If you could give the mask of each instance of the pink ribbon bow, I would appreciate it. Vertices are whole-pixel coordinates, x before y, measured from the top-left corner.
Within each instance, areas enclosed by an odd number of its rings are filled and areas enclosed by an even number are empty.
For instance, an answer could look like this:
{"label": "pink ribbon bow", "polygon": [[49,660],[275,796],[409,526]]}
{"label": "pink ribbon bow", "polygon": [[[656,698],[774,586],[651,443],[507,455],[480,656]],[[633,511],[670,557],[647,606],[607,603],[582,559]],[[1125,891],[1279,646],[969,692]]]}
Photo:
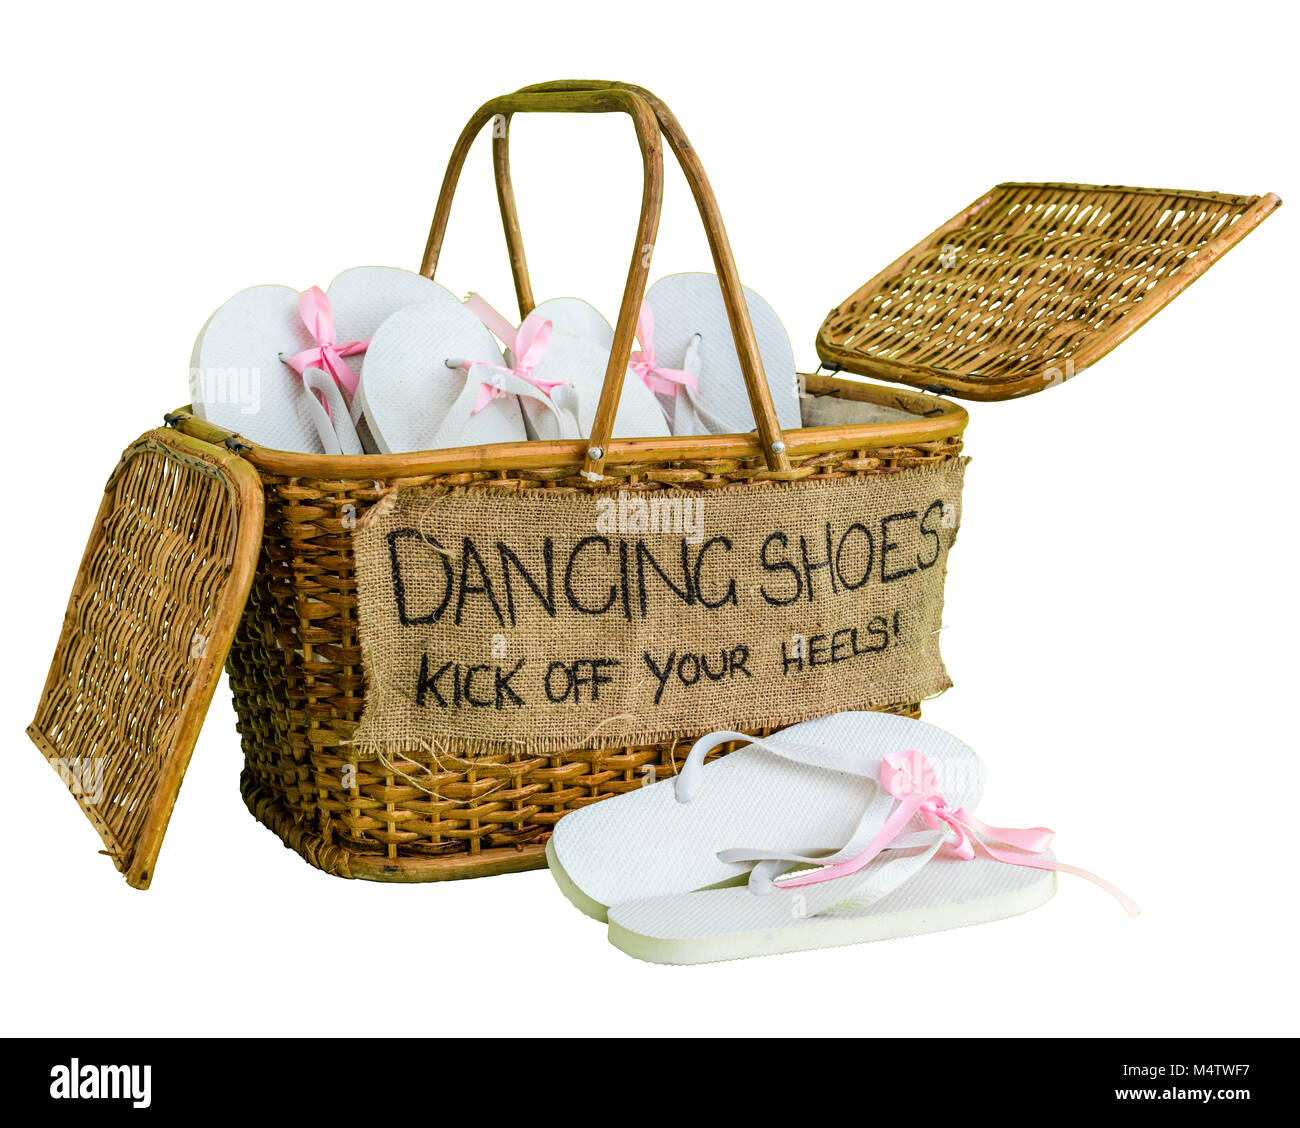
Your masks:
{"label": "pink ribbon bow", "polygon": [[[880,771],[881,785],[900,802],[869,847],[857,856],[778,883],[783,890],[814,884],[849,875],[863,868],[900,836],[914,816],[919,815],[931,830],[946,828],[954,836],[944,841],[941,852],[963,860],[972,860],[980,850],[996,861],[1013,865],[1069,873],[1085,878],[1109,892],[1134,917],[1141,911],[1136,904],[1116,887],[1087,870],[1035,856],[1046,850],[1056,832],[1046,828],[1016,829],[987,825],[962,808],[952,808],[939,792],[934,769],[918,750],[885,755]],[[1015,855],[989,845],[985,837],[1026,852]]]}
{"label": "pink ribbon bow", "polygon": [[642,346],[641,351],[632,352],[629,365],[653,393],[677,396],[681,386],[685,386],[695,393],[699,390],[696,376],[689,371],[659,367],[654,350],[654,318],[652,308],[643,301],[636,325],[636,335]]}
{"label": "pink ribbon bow", "polygon": [[[514,375],[537,388],[549,397],[553,389],[564,384],[563,380],[544,380],[533,375],[533,369],[541,361],[551,340],[553,325],[548,319],[530,314],[516,332],[508,321],[477,294],[471,294],[464,303],[483,323],[505,343],[515,357]],[[493,400],[504,394],[503,389],[490,383],[480,385],[479,395],[471,414],[477,414]],[[466,361],[463,365],[467,368],[476,362],[500,367],[492,362],[478,362]]]}
{"label": "pink ribbon bow", "polygon": [[356,393],[359,377],[343,358],[365,352],[370,340],[338,344],[332,309],[327,296],[319,287],[313,287],[299,295],[299,314],[316,344],[283,361],[301,376],[308,367],[320,367],[331,376],[350,404]]}

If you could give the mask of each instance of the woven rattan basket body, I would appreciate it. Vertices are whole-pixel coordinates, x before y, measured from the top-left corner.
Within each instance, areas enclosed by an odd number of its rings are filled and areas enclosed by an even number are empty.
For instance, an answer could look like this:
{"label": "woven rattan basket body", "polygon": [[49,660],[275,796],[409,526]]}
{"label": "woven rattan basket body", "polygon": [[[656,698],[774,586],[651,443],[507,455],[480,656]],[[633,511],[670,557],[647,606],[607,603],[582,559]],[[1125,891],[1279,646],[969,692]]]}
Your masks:
{"label": "woven rattan basket body", "polygon": [[[245,757],[241,791],[251,812],[312,864],[336,875],[396,881],[421,881],[502,873],[545,865],[543,847],[553,825],[566,812],[644,784],[648,765],[659,778],[673,773],[696,733],[675,742],[594,751],[580,748],[534,758],[478,757],[453,770],[422,763],[417,782],[390,774],[373,760],[356,757],[347,744],[365,702],[350,528],[383,493],[400,485],[443,484],[497,492],[505,512],[511,493],[526,487],[562,491],[711,489],[739,483],[759,490],[774,479],[753,439],[737,437],[682,453],[673,440],[611,445],[601,483],[582,477],[581,450],[533,458],[525,464],[493,467],[494,448],[411,456],[334,459],[249,449],[243,452],[260,474],[266,496],[263,542],[252,588],[227,664]],[[852,475],[884,475],[957,456],[966,413],[931,397],[868,385],[811,378],[817,390],[897,407],[900,400],[932,414],[916,422],[789,432],[786,436],[790,467],[778,473],[780,480],[826,480]],[[226,435],[180,412],[174,420],[191,436],[220,443]],[[918,715],[917,702],[897,702],[890,710]]]}
{"label": "woven rattan basket body", "polygon": [[[723,286],[758,425],[756,434],[628,440],[608,439],[649,265],[637,254],[630,270],[605,387],[589,442],[534,442],[391,456],[327,457],[268,450],[230,435],[181,410],[168,420],[194,439],[239,450],[261,476],[266,501],[262,547],[250,594],[227,663],[246,761],[241,790],[251,812],[311,863],[335,875],[390,881],[427,881],[507,872],[544,866],[544,843],[564,813],[644,784],[649,767],[657,777],[672,774],[695,735],[660,744],[523,757],[482,756],[449,766],[446,755],[400,776],[353,752],[348,742],[363,710],[366,689],[358,631],[352,528],[386,492],[401,486],[436,484],[495,492],[506,509],[514,492],[527,488],[570,492],[688,490],[890,474],[958,456],[967,415],[961,407],[923,394],[815,376],[806,377],[810,390],[892,408],[893,422],[779,432],[727,240],[707,180],[673,116],[644,90],[613,86],[524,91],[486,104],[471,120],[451,156],[422,269],[432,278],[460,170],[470,145],[484,124],[495,121],[493,136],[498,189],[522,317],[533,305],[506,161],[509,116],[524,111],[626,112],[632,117],[644,155],[645,183],[636,247],[654,243],[662,184],[660,131],[679,158],[698,204]],[[887,709],[917,715],[919,703],[900,700]],[[897,421],[898,408],[914,417]]]}

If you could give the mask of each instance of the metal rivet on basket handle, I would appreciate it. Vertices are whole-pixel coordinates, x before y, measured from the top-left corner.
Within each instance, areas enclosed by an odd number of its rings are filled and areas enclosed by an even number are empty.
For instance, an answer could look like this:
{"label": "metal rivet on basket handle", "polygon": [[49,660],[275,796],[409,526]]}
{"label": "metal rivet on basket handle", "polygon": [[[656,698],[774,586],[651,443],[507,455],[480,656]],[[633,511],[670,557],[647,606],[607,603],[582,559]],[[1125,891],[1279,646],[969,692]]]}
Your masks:
{"label": "metal rivet on basket handle", "polygon": [[713,192],[697,156],[674,116],[658,98],[638,86],[602,81],[573,81],[542,84],[491,100],[479,108],[457,139],[443,181],[420,272],[429,277],[434,275],[459,177],[473,140],[488,122],[493,122],[493,160],[499,202],[521,317],[528,315],[534,305],[509,172],[508,135],[510,116],[518,112],[627,113],[632,119],[643,157],[643,194],[636,239],[603,387],[584,457],[584,474],[598,478],[610,453],[614,420],[634,341],[636,321],[645,292],[650,258],[644,251],[655,243],[662,204],[663,176],[660,130],[667,139],[685,174],[704,225],[720,283],[766,465],[772,470],[788,470],[790,466],[734,260]]}

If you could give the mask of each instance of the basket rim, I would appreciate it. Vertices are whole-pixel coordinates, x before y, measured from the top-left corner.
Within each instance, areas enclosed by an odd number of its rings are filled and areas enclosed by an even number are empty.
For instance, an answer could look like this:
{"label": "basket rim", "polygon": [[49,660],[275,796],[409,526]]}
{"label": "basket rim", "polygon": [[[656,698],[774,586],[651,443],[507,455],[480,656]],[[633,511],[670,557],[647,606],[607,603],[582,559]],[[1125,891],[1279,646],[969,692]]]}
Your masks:
{"label": "basket rim", "polygon": [[[189,405],[167,415],[167,422],[192,437],[237,451],[261,471],[291,477],[346,480],[360,480],[479,471],[496,471],[582,467],[588,449],[585,440],[515,442],[395,454],[331,455],[286,451],[263,446],[194,416]],[[793,458],[845,450],[886,448],[944,441],[962,435],[970,416],[962,405],[921,391],[811,374],[801,376],[808,390],[907,411],[917,418],[894,422],[794,429],[784,432],[787,453]],[[757,433],[613,440],[604,455],[604,464],[621,466],[683,460],[762,459],[765,454]]]}

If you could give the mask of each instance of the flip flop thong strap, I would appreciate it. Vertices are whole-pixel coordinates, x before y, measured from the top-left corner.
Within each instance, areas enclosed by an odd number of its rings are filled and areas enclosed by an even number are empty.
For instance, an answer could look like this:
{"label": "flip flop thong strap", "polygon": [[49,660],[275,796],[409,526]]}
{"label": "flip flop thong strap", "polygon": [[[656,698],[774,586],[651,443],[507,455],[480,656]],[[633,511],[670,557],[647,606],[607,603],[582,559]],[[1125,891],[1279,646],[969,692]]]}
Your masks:
{"label": "flip flop thong strap", "polygon": [[[326,371],[314,367],[307,367],[301,376],[303,392],[307,399],[308,413],[327,455],[355,455],[364,453],[351,412],[343,398],[341,390]],[[336,401],[332,408],[331,399]]]}
{"label": "flip flop thong strap", "polygon": [[465,387],[450,408],[432,443],[432,449],[461,445],[464,432],[471,418],[482,408],[485,390],[491,399],[503,394],[536,400],[546,406],[557,418],[562,437],[577,437],[567,432],[576,430],[577,424],[567,409],[554,403],[549,392],[507,368],[493,365],[489,362],[470,362],[467,366]]}
{"label": "flip flop thong strap", "polygon": [[831,746],[801,744],[793,741],[761,738],[731,730],[719,730],[699,738],[691,748],[674,782],[678,802],[687,803],[699,792],[706,755],[725,743],[743,743],[795,762],[876,781],[875,765],[859,751]]}

